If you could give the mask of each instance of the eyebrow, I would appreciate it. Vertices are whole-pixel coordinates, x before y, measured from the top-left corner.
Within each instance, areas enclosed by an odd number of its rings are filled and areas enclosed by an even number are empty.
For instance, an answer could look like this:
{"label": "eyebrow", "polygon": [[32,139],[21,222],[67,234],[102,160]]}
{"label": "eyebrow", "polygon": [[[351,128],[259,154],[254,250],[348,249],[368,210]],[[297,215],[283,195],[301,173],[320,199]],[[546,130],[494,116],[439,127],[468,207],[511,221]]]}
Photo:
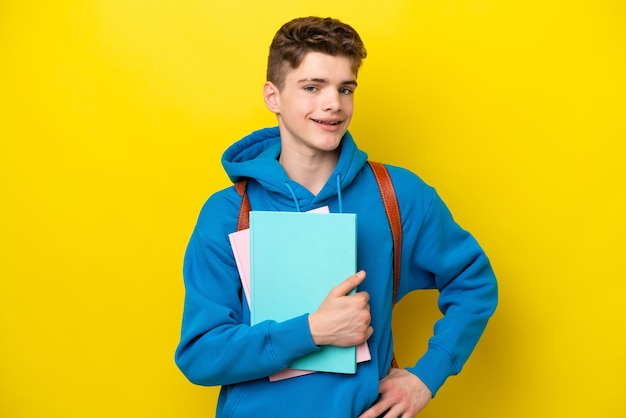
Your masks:
{"label": "eyebrow", "polygon": [[[310,82],[318,83],[323,84],[329,84],[329,80],[328,79],[320,78],[305,78],[300,80],[299,79],[298,84],[300,84]],[[357,81],[355,80],[348,80],[341,82],[340,85],[351,85],[355,87],[358,85]]]}

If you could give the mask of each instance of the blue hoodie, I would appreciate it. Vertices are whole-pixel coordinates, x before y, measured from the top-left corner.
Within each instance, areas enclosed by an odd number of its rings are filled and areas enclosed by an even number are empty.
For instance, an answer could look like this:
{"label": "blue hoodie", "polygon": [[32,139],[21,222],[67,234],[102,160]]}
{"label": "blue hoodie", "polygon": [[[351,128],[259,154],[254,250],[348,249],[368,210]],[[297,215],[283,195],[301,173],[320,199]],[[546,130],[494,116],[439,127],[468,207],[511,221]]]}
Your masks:
{"label": "blue hoodie", "polygon": [[[389,371],[393,350],[391,327],[393,274],[391,233],[374,176],[367,163],[367,155],[357,147],[349,132],[342,139],[339,163],[317,196],[289,178],[278,161],[281,149],[278,127],[255,131],[229,147],[223,155],[222,163],[231,180],[248,179],[248,193],[253,210],[305,211],[327,205],[331,212],[357,213],[357,270],[365,270],[368,276],[358,288],[370,294],[371,324],[375,332],[368,341],[372,359],[358,365],[356,374],[317,373],[271,383],[267,376],[287,367],[292,360],[319,349],[313,342],[308,325],[308,313],[284,322],[268,321],[252,326],[227,234],[235,231],[241,198],[232,186],[211,196],[203,207],[187,248],[184,263],[185,299],[181,338],[175,357],[178,366],[191,382],[200,385],[222,385],[215,417],[357,417],[377,400],[379,382]],[[403,228],[402,263],[398,299],[416,289],[438,289],[442,318],[436,322],[427,350],[413,367],[406,368],[424,382],[434,395],[448,377],[459,372],[477,343],[497,304],[497,284],[488,259],[473,237],[456,223],[435,190],[410,171],[395,166],[387,166],[398,196]]]}

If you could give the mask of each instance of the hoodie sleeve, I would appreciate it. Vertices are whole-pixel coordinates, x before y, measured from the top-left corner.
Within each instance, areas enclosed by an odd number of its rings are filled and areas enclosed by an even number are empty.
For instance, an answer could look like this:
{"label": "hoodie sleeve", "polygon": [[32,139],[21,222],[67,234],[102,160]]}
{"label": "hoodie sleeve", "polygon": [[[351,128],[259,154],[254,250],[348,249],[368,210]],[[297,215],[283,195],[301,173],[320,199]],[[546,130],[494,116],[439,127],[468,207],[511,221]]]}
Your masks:
{"label": "hoodie sleeve", "polygon": [[[434,396],[449,376],[458,374],[478,342],[497,304],[497,282],[488,258],[472,235],[458,225],[444,203],[432,188],[422,185],[422,191],[412,196],[421,195],[421,199],[412,198],[410,204],[400,202],[401,211],[406,208],[403,219],[405,242],[402,247],[409,259],[404,265],[402,282],[399,291],[400,296],[419,288],[435,288],[439,290],[438,306],[444,316],[434,325],[434,334],[429,342],[427,351],[409,371],[417,375],[430,389]],[[413,214],[424,213],[422,219],[410,219]]]}
{"label": "hoodie sleeve", "polygon": [[317,350],[311,336],[308,324],[308,314],[280,323],[268,321],[249,327],[249,312],[242,299],[241,284],[228,238],[228,233],[233,232],[239,208],[237,202],[238,196],[234,190],[229,190],[232,199],[225,198],[223,192],[210,198],[201,213],[186,250],[183,270],[185,289],[185,299],[180,342],[175,355],[176,364],[191,382],[201,385],[225,385],[265,377],[286,367],[293,359]]}

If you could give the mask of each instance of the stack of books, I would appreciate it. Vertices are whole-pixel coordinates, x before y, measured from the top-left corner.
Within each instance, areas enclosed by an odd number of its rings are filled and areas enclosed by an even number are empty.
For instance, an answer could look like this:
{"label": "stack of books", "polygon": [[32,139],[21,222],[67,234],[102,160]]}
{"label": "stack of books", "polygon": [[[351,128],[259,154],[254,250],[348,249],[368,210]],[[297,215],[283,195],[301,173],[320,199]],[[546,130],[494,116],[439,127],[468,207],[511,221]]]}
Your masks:
{"label": "stack of books", "polygon": [[[280,322],[308,313],[315,312],[332,288],[356,272],[356,214],[331,214],[326,207],[314,211],[303,213],[296,212],[250,211],[250,229],[232,233],[229,237],[239,272],[245,296],[250,307],[251,326],[267,320]],[[357,363],[371,358],[366,342],[357,347],[324,346],[319,350],[294,360],[287,369],[269,377],[273,381],[316,372],[355,373]]]}

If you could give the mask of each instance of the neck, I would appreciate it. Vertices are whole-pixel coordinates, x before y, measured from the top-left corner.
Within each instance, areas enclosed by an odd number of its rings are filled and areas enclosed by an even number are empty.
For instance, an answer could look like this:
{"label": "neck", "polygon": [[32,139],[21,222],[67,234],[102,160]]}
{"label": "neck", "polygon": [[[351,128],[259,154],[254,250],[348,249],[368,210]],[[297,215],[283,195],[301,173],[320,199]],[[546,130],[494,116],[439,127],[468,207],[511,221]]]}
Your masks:
{"label": "neck", "polygon": [[328,180],[336,166],[340,152],[337,150],[313,156],[308,156],[293,152],[291,150],[283,148],[279,157],[279,161],[289,178],[297,182],[306,188],[315,195],[319,193]]}

